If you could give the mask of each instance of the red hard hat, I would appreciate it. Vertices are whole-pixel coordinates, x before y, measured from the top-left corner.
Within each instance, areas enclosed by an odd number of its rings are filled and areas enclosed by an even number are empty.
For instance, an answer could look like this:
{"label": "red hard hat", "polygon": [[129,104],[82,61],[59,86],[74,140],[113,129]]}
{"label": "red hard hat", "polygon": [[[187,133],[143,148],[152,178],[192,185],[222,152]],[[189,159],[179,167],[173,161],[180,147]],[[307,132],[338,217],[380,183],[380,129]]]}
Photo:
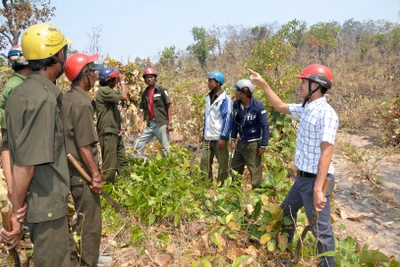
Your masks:
{"label": "red hard hat", "polygon": [[86,65],[95,61],[99,58],[98,54],[89,55],[82,53],[76,53],[71,56],[66,60],[65,69],[65,73],[67,77],[71,82],[74,81],[79,74]]}
{"label": "red hard hat", "polygon": [[143,73],[143,79],[145,75],[153,75],[157,76],[157,71],[153,68],[146,68]]}
{"label": "red hard hat", "polygon": [[331,71],[326,67],[322,65],[318,64],[313,64],[304,68],[296,77],[297,78],[307,79],[317,83],[323,87],[329,90],[332,86],[333,80],[333,76]]}

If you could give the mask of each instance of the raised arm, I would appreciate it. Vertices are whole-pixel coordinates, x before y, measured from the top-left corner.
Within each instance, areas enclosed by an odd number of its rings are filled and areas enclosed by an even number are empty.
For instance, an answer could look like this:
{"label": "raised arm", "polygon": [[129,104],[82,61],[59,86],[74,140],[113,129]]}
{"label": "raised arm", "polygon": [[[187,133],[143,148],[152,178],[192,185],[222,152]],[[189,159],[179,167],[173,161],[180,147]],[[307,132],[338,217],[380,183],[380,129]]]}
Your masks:
{"label": "raised arm", "polygon": [[276,110],[282,113],[289,114],[290,114],[289,108],[288,104],[284,103],[272,90],[266,81],[262,78],[260,74],[250,69],[247,69],[252,73],[250,77],[250,78],[253,83],[259,85],[263,90],[268,100],[275,110]]}
{"label": "raised arm", "polygon": [[127,101],[128,99],[128,92],[126,88],[125,74],[124,76],[124,74],[119,74],[120,83],[122,92],[120,101]]}

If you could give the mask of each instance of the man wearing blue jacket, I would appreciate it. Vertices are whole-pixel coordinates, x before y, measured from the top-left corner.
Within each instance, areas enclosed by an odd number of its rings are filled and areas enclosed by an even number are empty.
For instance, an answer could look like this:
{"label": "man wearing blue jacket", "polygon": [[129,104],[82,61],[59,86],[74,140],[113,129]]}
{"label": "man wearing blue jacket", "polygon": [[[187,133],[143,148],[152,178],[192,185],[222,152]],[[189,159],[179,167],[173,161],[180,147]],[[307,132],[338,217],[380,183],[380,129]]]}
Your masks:
{"label": "man wearing blue jacket", "polygon": [[208,86],[210,91],[206,98],[206,104],[204,116],[203,141],[204,140],[200,165],[201,171],[207,175],[208,179],[212,179],[212,166],[214,155],[216,156],[219,165],[218,174],[218,180],[222,185],[229,174],[229,151],[227,142],[228,142],[231,129],[231,120],[232,102],[230,98],[221,87],[225,80],[224,75],[220,72],[212,72],[207,76],[208,80]]}
{"label": "man wearing blue jacket", "polygon": [[[252,177],[252,188],[259,188],[262,182],[262,166],[261,162],[262,156],[268,143],[269,135],[269,126],[265,109],[263,104],[259,101],[252,97],[254,90],[254,86],[250,80],[242,79],[237,82],[234,86],[236,89],[236,100],[233,105],[233,114],[231,138],[232,138],[231,147],[234,152],[234,154],[231,165],[233,170],[242,175],[244,171],[244,166],[247,165]],[[239,141],[236,143],[238,132],[240,136]]]}

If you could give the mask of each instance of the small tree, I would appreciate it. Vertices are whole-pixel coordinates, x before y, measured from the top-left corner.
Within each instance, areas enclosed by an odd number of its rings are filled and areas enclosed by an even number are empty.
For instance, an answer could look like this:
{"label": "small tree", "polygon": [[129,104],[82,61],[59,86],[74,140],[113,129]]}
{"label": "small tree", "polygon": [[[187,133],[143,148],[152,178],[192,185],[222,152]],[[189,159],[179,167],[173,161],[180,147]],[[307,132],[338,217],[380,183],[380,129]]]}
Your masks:
{"label": "small tree", "polygon": [[[43,0],[2,0],[0,7],[0,50],[3,50],[11,46],[17,45],[22,32],[30,26],[39,23],[44,23],[54,16],[55,7],[51,7],[51,2]],[[2,57],[6,57],[4,53],[1,53]]]}
{"label": "small tree", "polygon": [[207,63],[206,63],[208,55],[209,50],[208,48],[207,37],[207,33],[204,27],[193,27],[192,29],[192,33],[194,40],[196,43],[187,47],[188,50],[193,53],[193,54],[198,60],[202,69],[205,70],[207,66]]}
{"label": "small tree", "polygon": [[312,26],[308,32],[305,36],[305,41],[312,49],[317,51],[320,62],[325,65],[325,61],[329,54],[333,52],[338,46],[337,36],[339,32],[340,28],[337,22],[333,22],[325,23],[320,22]]}

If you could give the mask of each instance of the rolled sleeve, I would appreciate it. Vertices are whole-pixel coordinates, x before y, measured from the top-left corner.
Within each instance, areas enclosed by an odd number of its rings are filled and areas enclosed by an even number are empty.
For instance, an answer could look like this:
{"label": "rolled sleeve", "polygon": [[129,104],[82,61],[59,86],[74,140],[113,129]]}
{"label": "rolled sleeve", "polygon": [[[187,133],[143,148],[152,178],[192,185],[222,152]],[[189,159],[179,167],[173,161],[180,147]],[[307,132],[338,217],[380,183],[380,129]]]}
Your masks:
{"label": "rolled sleeve", "polygon": [[334,143],[335,137],[339,122],[337,116],[334,112],[324,111],[321,122],[321,131],[322,133],[321,142],[328,142],[328,143],[333,145]]}

